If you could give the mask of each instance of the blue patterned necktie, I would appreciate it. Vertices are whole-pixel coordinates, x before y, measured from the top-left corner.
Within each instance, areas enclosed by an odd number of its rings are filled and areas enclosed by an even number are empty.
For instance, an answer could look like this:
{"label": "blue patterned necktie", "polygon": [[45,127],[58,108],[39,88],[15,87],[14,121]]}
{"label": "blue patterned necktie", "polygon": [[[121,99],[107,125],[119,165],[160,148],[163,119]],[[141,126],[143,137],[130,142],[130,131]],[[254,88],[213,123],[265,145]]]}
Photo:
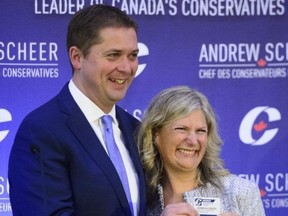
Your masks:
{"label": "blue patterned necktie", "polygon": [[132,202],[131,197],[128,180],[125,167],[119,150],[115,141],[113,132],[112,123],[112,116],[108,115],[105,115],[100,118],[104,127],[104,134],[106,146],[109,154],[109,156],[116,169],[126,194],[132,214],[133,216],[133,206]]}

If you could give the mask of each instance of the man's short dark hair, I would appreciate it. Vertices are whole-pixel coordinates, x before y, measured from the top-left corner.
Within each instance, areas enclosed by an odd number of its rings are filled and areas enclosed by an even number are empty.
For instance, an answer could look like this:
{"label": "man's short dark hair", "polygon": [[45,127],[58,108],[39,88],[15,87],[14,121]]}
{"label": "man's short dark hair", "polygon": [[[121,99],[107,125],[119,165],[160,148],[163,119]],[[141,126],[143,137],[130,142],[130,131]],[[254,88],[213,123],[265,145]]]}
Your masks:
{"label": "man's short dark hair", "polygon": [[100,30],[107,27],[118,27],[133,28],[137,34],[138,27],[137,23],[133,20],[125,13],[118,8],[108,5],[98,4],[100,5],[95,5],[89,6],[80,10],[74,15],[69,24],[67,34],[67,42],[66,44],[68,52],[71,46],[75,46],[82,51],[85,57],[89,52],[90,47],[95,44],[100,43],[101,39],[99,35]]}

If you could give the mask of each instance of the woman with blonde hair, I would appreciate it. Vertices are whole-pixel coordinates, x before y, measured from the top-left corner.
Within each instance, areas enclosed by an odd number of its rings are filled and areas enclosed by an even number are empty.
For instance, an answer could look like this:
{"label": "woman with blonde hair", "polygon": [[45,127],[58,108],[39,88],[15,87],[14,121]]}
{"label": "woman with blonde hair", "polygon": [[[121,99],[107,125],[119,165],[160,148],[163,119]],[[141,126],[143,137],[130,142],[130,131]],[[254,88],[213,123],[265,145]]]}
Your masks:
{"label": "woman with blonde hair", "polygon": [[263,205],[261,199],[259,190],[256,184],[231,174],[224,167],[223,162],[220,157],[222,142],[218,133],[215,115],[206,97],[201,93],[187,86],[176,86],[162,91],[154,97],[144,115],[138,137],[138,146],[143,166],[146,174],[148,202],[148,211],[147,215],[152,216],[163,215],[199,215],[203,209],[199,208],[199,200],[204,201],[208,199],[215,204],[211,207],[216,215],[230,215],[259,216],[265,215]]}

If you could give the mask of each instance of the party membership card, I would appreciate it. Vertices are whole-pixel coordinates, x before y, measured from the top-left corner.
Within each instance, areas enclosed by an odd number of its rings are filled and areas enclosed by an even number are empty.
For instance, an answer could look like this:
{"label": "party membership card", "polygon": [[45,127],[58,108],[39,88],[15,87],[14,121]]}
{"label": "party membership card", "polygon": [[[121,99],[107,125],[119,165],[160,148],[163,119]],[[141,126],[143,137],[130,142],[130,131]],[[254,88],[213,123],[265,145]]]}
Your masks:
{"label": "party membership card", "polygon": [[220,214],[220,198],[204,197],[194,197],[193,204],[194,207],[198,212],[201,216],[216,216]]}

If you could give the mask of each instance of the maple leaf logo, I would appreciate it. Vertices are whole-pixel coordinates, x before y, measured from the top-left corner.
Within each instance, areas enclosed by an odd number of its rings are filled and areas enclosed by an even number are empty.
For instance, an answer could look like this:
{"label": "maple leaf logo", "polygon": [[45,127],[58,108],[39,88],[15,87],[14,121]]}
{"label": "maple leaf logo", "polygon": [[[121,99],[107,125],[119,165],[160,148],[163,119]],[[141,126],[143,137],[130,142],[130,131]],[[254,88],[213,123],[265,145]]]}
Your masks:
{"label": "maple leaf logo", "polygon": [[262,59],[260,59],[257,61],[257,65],[260,67],[265,67],[267,63],[264,59],[260,58]]}
{"label": "maple leaf logo", "polygon": [[267,125],[263,120],[261,121],[260,122],[253,125],[254,130],[258,132],[262,131],[267,128]]}
{"label": "maple leaf logo", "polygon": [[260,189],[260,193],[261,197],[264,197],[266,195],[266,191],[262,189]]}

